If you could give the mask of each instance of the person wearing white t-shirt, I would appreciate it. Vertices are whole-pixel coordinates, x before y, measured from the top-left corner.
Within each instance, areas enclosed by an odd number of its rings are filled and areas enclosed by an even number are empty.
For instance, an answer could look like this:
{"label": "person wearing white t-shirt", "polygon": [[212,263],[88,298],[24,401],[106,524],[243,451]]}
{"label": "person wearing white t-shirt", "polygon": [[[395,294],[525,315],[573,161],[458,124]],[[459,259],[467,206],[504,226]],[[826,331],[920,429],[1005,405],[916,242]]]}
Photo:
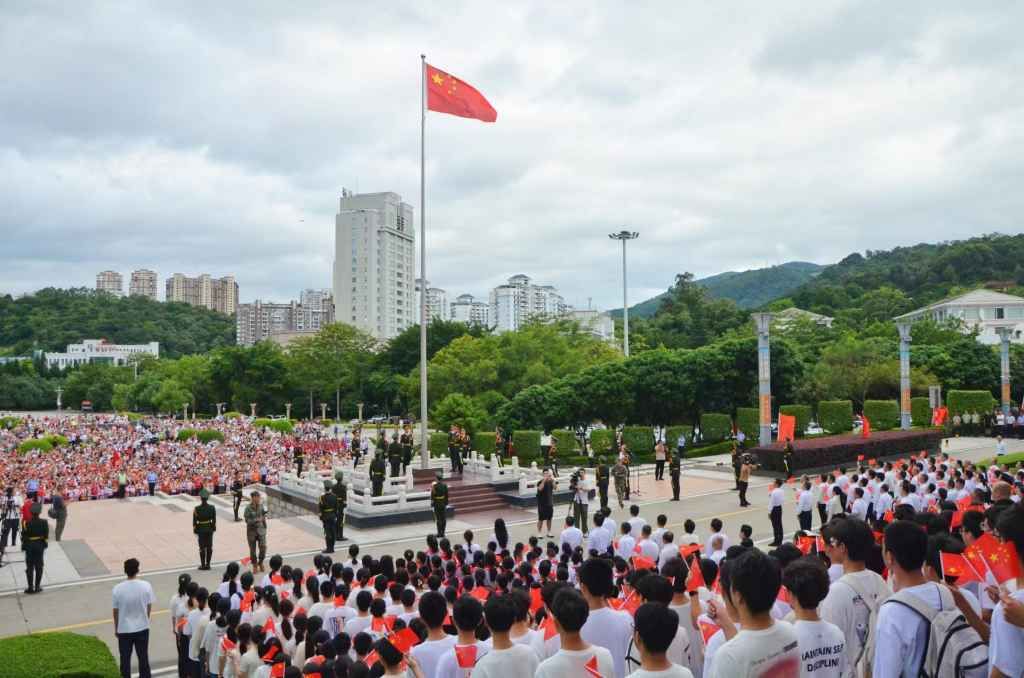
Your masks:
{"label": "person wearing white t-shirt", "polygon": [[[653,603],[668,609],[674,599],[673,582],[661,575],[650,575],[636,581],[636,591],[640,596],[643,603],[641,609],[649,603]],[[666,629],[666,635],[671,634],[665,653],[666,659],[673,664],[689,667],[691,660],[691,644],[689,632],[680,625],[677,613],[673,611],[674,628]],[[636,643],[636,633],[633,634],[626,655],[626,670],[630,676],[642,665],[642,655]]]}
{"label": "person wearing white t-shirt", "polygon": [[690,669],[668,659],[668,652],[678,630],[679,619],[676,613],[664,605],[657,603],[645,603],[637,611],[635,617],[635,630],[633,642],[640,655],[640,667],[629,675],[634,678],[694,678]]}
{"label": "person wearing white t-shirt", "polygon": [[830,522],[837,516],[841,516],[845,515],[842,498],[841,500],[842,493],[837,483],[832,488],[830,497],[826,504],[826,516],[827,520],[826,525]]}
{"label": "person wearing white t-shirt", "polygon": [[660,551],[657,559],[657,563],[659,571],[664,567],[667,562],[674,558],[679,557],[679,549],[674,542],[675,537],[673,532],[669,530],[662,535],[663,546]]}
{"label": "person wearing white t-shirt", "polygon": [[797,636],[801,659],[800,676],[815,678],[841,678],[844,674],[846,656],[844,652],[845,640],[843,633],[837,626],[821,619],[818,613],[818,607],[828,594],[829,578],[821,559],[808,557],[791,562],[783,571],[783,582],[789,592],[789,600],[795,619],[794,626]]}
{"label": "person wearing white t-shirt", "polygon": [[812,530],[812,526],[814,499],[811,482],[805,481],[797,497],[797,511],[798,523],[801,530],[808,531]]}
{"label": "person wearing white t-shirt", "polygon": [[605,555],[608,551],[611,545],[612,535],[605,526],[605,519],[602,513],[599,511],[594,514],[593,520],[595,527],[589,532],[586,553],[595,552],[599,555]]}
{"label": "person wearing white t-shirt", "polygon": [[663,536],[666,532],[667,516],[663,514],[659,514],[656,519],[657,527],[652,532],[651,539],[660,547],[664,546]]}
{"label": "person wearing white t-shirt", "polygon": [[628,612],[612,609],[607,604],[607,599],[613,592],[613,575],[612,566],[609,560],[591,558],[584,562],[578,571],[579,589],[589,608],[589,614],[581,630],[581,638],[589,643],[603,647],[611,653],[616,678],[624,678],[626,656],[633,632],[632,618]]}
{"label": "person wearing white t-shirt", "polygon": [[589,618],[589,604],[576,589],[566,587],[557,592],[550,607],[554,622],[554,626],[560,638],[560,649],[555,654],[541,662],[534,674],[534,678],[588,678],[593,675],[585,667],[596,665],[597,672],[606,678],[610,678],[617,674],[611,653],[604,647],[592,644],[584,639],[582,630]]}
{"label": "person wearing white t-shirt", "polygon": [[650,559],[656,563],[660,553],[660,547],[651,537],[652,528],[649,524],[643,526],[641,530],[642,539],[636,544],[640,549],[640,555]]}
{"label": "person wearing white t-shirt", "polygon": [[704,553],[712,553],[712,540],[716,537],[722,537],[722,550],[728,550],[730,543],[729,537],[722,531],[723,527],[723,522],[718,518],[713,518],[710,522],[712,533],[708,538],[705,544]]}
{"label": "person wearing white t-shirt", "polygon": [[565,527],[560,536],[560,545],[568,544],[573,551],[583,543],[583,534],[581,530],[575,526],[573,516],[567,516],[565,520]]}
{"label": "person wearing white t-shirt", "polygon": [[491,641],[478,641],[475,634],[483,619],[483,607],[478,599],[463,594],[454,604],[451,615],[457,631],[456,644],[439,658],[434,678],[469,678],[470,674],[476,675],[475,667],[491,650]]}
{"label": "person wearing white t-shirt", "polygon": [[443,629],[444,621],[448,614],[448,610],[446,601],[442,594],[434,591],[428,591],[421,596],[418,605],[419,615],[428,628],[428,635],[426,640],[412,648],[410,654],[418,663],[426,676],[431,677],[436,675],[437,665],[441,657],[453,648],[456,643],[456,637],[446,634]]}
{"label": "person wearing white t-shirt", "polygon": [[473,678],[503,678],[507,676],[520,675],[529,676],[536,672],[539,660],[535,652],[527,645],[513,643],[510,637],[510,632],[517,615],[517,605],[510,595],[490,596],[484,606],[484,615],[491,634],[492,647],[475,665],[472,671]]}
{"label": "person wearing white t-shirt", "polygon": [[373,597],[370,591],[364,589],[358,593],[356,604],[357,606],[357,614],[349,619],[345,622],[344,631],[350,638],[354,638],[359,632],[369,629],[372,623],[372,618],[370,614],[370,607],[373,601]]}
{"label": "person wearing white t-shirt", "polygon": [[632,504],[629,509],[631,517],[627,521],[631,527],[630,533],[634,540],[639,540],[642,536],[642,528],[649,523],[639,515],[639,505]]}
{"label": "person wearing white t-shirt", "polygon": [[[1019,576],[1014,580],[1007,580],[1006,585],[1015,583],[1017,590],[1011,593],[1002,592],[998,603],[992,613],[989,646],[989,665],[992,677],[1012,676],[1016,677],[1024,675],[1024,629],[1019,618],[1014,622],[1009,621],[1009,607],[1014,607],[1014,612],[1019,613],[1021,605],[1024,601],[1024,576]],[[996,528],[1003,539],[1015,548],[1019,559],[1024,562],[1024,508],[1019,504],[1002,511],[998,518]]]}
{"label": "person wearing white t-shirt", "polygon": [[738,676],[753,678],[795,678],[799,675],[800,657],[796,632],[788,622],[774,620],[770,613],[782,582],[778,562],[759,550],[751,549],[734,559],[728,561],[727,577],[722,577],[723,594],[730,617],[739,620],[740,631],[720,647],[715,654],[709,678],[732,678]]}
{"label": "person wearing white t-shirt", "polygon": [[889,491],[889,487],[887,484],[883,484],[880,488],[879,493],[875,502],[875,514],[877,518],[881,518],[887,512],[893,508],[893,497]]}
{"label": "person wearing white t-shirt", "polygon": [[194,596],[195,606],[188,614],[182,633],[189,638],[188,653],[188,658],[190,669],[194,674],[198,675],[199,667],[199,646],[202,638],[200,631],[204,621],[208,621],[209,615],[206,605],[209,595],[207,589],[199,588]]}
{"label": "person wearing white t-shirt", "polygon": [[861,486],[854,488],[854,500],[851,507],[850,516],[863,521],[867,521],[868,503],[864,496],[864,490]]}
{"label": "person wearing white t-shirt", "polygon": [[112,593],[113,624],[119,647],[121,674],[131,675],[131,659],[133,650],[138,658],[139,678],[150,678],[148,651],[150,618],[155,596],[151,583],[137,578],[140,567],[138,559],[130,558],[124,562],[124,569],[127,579],[114,587]]}
{"label": "person wearing white t-shirt", "polygon": [[632,536],[630,523],[624,521],[620,527],[620,533],[617,546],[614,554],[628,561],[635,553],[635,540]]}
{"label": "person wearing white t-shirt", "polygon": [[711,551],[709,557],[718,565],[725,556],[725,551],[722,546],[722,536],[714,536],[711,542]]}

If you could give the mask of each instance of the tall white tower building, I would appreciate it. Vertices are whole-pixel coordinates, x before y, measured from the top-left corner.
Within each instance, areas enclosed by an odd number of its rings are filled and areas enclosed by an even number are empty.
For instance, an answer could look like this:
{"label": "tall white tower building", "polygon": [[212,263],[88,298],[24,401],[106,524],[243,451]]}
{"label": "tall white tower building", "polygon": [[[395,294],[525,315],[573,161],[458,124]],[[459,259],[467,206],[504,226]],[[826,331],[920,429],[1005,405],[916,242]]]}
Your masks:
{"label": "tall white tower building", "polygon": [[97,273],[96,280],[96,290],[108,293],[117,296],[123,296],[123,280],[122,275],[118,272],[108,270]]}
{"label": "tall white tower building", "polygon": [[510,277],[507,284],[496,287],[490,292],[490,322],[494,324],[496,332],[514,331],[530,320],[544,318],[555,318],[564,315],[568,309],[564,299],[552,285],[534,285],[528,276],[521,274]]}
{"label": "tall white tower building", "polygon": [[[436,319],[443,320],[449,320],[449,315],[446,290],[430,286],[430,282],[426,280],[426,302],[427,322],[429,323]],[[420,295],[422,292],[423,281],[417,277],[415,284],[415,290],[416,294],[415,301],[415,313],[419,314]],[[416,316],[416,323],[420,319]]]}
{"label": "tall white tower building", "polygon": [[412,206],[402,201],[401,196],[392,192],[357,194],[343,189],[336,218],[333,282],[336,321],[355,325],[380,340],[390,339],[419,320],[415,301],[415,238]]}

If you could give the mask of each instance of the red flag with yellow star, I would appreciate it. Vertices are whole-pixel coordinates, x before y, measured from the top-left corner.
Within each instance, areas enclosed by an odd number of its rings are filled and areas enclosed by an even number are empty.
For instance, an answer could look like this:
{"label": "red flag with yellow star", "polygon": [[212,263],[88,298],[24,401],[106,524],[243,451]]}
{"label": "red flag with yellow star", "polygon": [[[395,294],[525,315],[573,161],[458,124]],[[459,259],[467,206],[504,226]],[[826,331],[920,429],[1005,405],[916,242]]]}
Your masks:
{"label": "red flag with yellow star", "polygon": [[497,117],[496,110],[478,90],[456,77],[426,63],[427,99],[427,109],[434,111],[493,123]]}

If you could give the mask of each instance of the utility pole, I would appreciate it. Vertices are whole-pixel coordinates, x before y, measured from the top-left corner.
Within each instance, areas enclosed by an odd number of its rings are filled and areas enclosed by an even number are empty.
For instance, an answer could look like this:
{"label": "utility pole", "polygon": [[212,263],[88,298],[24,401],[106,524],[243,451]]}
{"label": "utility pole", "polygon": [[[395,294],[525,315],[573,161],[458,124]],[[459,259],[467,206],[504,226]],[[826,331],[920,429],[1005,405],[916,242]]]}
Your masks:
{"label": "utility pole", "polygon": [[639,238],[639,233],[623,230],[618,233],[609,234],[609,238],[615,240],[620,240],[622,244],[623,295],[623,351],[625,356],[629,358],[629,329],[628,310],[627,287],[627,271],[626,244],[628,240]]}
{"label": "utility pole", "polygon": [[56,390],[57,398],[57,408],[59,414],[62,409],[62,398],[63,388],[58,386]]}

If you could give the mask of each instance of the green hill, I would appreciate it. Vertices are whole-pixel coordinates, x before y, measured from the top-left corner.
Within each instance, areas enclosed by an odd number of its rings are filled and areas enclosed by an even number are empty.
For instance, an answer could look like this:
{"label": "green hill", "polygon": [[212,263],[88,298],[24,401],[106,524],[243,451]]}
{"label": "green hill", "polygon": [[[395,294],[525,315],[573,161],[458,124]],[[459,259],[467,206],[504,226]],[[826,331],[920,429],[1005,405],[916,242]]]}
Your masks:
{"label": "green hill", "polygon": [[[787,295],[820,273],[825,267],[814,263],[794,261],[771,267],[738,272],[734,271],[725,272],[694,281],[707,290],[713,298],[733,300],[740,308],[756,308],[776,299]],[[668,292],[662,294],[634,305],[630,309],[630,317],[652,318]],[[614,317],[621,317],[621,308],[609,312]]]}
{"label": "green hill", "polygon": [[159,342],[161,356],[173,358],[189,354],[207,352],[214,347],[235,344],[235,319],[216,312],[179,303],[163,303],[140,297],[118,297],[83,288],[66,290],[48,288],[16,299],[9,295],[0,296],[0,355],[25,355],[34,350],[63,351],[68,343],[77,343],[85,339],[106,339],[113,343],[136,343]]}

